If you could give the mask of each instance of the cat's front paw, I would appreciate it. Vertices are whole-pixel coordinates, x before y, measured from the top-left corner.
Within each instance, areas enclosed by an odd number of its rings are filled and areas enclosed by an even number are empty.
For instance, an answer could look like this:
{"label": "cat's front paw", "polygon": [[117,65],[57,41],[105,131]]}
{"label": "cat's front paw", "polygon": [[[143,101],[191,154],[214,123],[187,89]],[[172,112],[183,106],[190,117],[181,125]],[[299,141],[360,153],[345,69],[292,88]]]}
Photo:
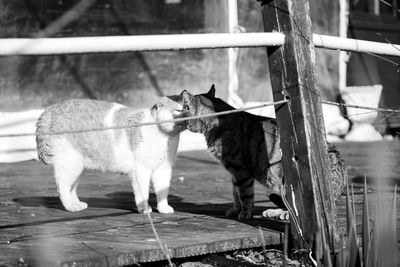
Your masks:
{"label": "cat's front paw", "polygon": [[87,203],[79,201],[80,202],[76,202],[70,203],[69,204],[64,206],[66,210],[72,212],[76,212],[86,209],[88,207]]}
{"label": "cat's front paw", "polygon": [[166,214],[170,214],[174,213],[174,211],[173,207],[172,207],[169,205],[159,205],[158,207],[157,205],[158,212],[161,213]]}
{"label": "cat's front paw", "polygon": [[289,214],[287,210],[283,210],[283,209],[278,208],[276,209],[268,209],[262,212],[262,216],[268,218],[276,218],[282,220],[289,220]]}
{"label": "cat's front paw", "polygon": [[238,218],[238,220],[250,220],[252,217],[252,211],[250,210],[243,210],[239,213]]}
{"label": "cat's front paw", "polygon": [[240,208],[233,207],[233,208],[228,209],[225,213],[226,217],[230,217],[235,218],[239,215],[240,211]]}
{"label": "cat's front paw", "polygon": [[150,206],[147,206],[143,207],[138,207],[138,213],[145,214],[153,213],[152,212],[152,208]]}

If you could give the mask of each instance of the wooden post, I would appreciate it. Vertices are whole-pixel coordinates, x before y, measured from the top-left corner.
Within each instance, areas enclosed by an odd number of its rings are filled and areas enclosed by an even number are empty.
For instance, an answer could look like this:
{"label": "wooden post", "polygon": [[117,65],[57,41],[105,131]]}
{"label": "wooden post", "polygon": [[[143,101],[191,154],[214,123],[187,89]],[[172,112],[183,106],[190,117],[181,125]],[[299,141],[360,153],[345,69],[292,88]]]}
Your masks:
{"label": "wooden post", "polygon": [[[267,48],[269,65],[274,102],[285,98],[290,100],[287,105],[277,106],[276,111],[278,125],[280,132],[284,178],[286,197],[295,215],[290,217],[291,223],[291,231],[299,247],[303,248],[322,249],[322,243],[313,246],[318,239],[327,244],[338,244],[338,239],[336,227],[336,211],[330,181],[328,181],[329,167],[326,138],[319,91],[316,80],[316,72],[315,57],[308,0],[263,0],[262,5],[262,12],[265,32],[281,32],[285,34],[285,42],[284,46]],[[321,238],[315,239],[319,230]],[[299,229],[295,224],[298,222]]]}

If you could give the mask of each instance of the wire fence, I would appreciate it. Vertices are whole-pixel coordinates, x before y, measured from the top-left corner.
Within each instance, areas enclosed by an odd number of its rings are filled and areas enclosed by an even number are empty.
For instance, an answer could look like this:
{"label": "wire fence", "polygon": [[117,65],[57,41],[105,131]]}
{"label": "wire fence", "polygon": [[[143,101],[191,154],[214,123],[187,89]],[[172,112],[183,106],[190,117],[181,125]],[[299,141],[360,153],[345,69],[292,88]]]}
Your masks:
{"label": "wire fence", "polygon": [[[228,115],[255,109],[264,108],[270,106],[280,105],[288,103],[290,101],[285,99],[280,101],[266,103],[249,107],[236,109],[225,111],[212,113],[186,117],[173,119],[169,120],[162,120],[124,125],[105,127],[91,128],[75,130],[74,129],[61,131],[50,131],[35,133],[26,133],[4,134],[0,134],[0,138],[24,137],[28,136],[45,135],[54,135],[71,134],[103,131],[124,129],[141,127],[153,125],[157,125],[167,123],[177,123],[192,120],[220,116]],[[322,100],[321,103],[329,105],[344,107],[355,108],[367,110],[371,112],[385,112],[390,113],[387,117],[391,116],[393,114],[400,113],[400,109],[378,108],[350,104],[340,103],[330,101]],[[362,115],[370,112],[356,114],[353,116]]]}
{"label": "wire fence", "polygon": [[187,121],[197,119],[219,116],[232,114],[249,110],[261,108],[269,106],[284,104],[288,102],[288,100],[278,101],[274,102],[266,103],[250,107],[242,108],[231,110],[200,115],[173,119],[169,120],[160,120],[156,121],[139,123],[127,125],[115,126],[105,127],[93,128],[74,130],[56,131],[52,131],[36,133],[24,133],[8,134],[4,134],[0,135],[0,137],[19,137],[28,136],[45,135],[54,135],[67,134],[80,133],[101,131],[112,130],[116,130],[123,129],[140,127],[153,125],[157,125],[167,123],[175,123]]}

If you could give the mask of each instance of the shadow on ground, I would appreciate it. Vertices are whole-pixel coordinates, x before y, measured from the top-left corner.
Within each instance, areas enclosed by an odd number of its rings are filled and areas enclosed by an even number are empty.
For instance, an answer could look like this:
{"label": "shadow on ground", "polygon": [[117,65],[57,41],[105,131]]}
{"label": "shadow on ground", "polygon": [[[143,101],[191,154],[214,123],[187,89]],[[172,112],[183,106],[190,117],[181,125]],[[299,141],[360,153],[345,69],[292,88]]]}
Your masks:
{"label": "shadow on ground", "polygon": [[[133,213],[137,213],[135,204],[134,204],[132,192],[114,192],[106,195],[106,198],[81,198],[81,200],[88,203],[89,208],[115,209],[122,210],[126,210],[123,212],[116,212],[98,215],[88,215],[76,217],[67,217],[51,220],[27,223],[19,225],[10,225],[0,226],[0,229],[17,227],[29,225],[38,225],[43,223],[58,222],[82,219],[99,219],[105,216],[119,216]],[[186,202],[180,197],[173,195],[169,195],[168,199],[170,204],[174,208],[176,212],[182,212],[190,214],[203,215],[223,219],[227,219],[224,212],[231,207],[232,203],[222,203],[214,204],[210,203],[204,204]],[[36,196],[32,197],[26,197],[14,198],[13,201],[27,207],[38,207],[42,206],[51,209],[65,210],[64,209],[58,197],[45,197]],[[254,219],[247,221],[242,222],[252,226],[265,226],[266,219],[257,216]],[[272,221],[272,230],[283,231],[283,222],[277,221],[269,220],[269,228]],[[150,194],[149,202],[150,206],[155,207],[157,206],[156,197],[154,193]],[[257,206],[257,202],[254,209],[254,214],[261,214],[266,207]],[[273,203],[271,206],[266,208],[274,208]]]}

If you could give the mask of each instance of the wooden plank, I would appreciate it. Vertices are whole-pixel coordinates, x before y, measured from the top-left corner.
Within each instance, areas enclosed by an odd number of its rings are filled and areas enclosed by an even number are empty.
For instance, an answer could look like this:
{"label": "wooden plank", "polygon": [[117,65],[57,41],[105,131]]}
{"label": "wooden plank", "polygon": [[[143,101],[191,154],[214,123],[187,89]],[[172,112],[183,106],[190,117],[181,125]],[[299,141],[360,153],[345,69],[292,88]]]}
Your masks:
{"label": "wooden plank", "polygon": [[[21,257],[26,263],[40,261],[38,266],[46,266],[46,261],[51,267],[63,263],[69,267],[75,262],[76,266],[103,266],[115,266],[158,259],[163,255],[155,241],[146,216],[140,215],[132,211],[133,203],[129,180],[125,176],[88,172],[83,175],[78,191],[79,196],[89,203],[89,208],[83,212],[73,213],[63,211],[57,196],[55,184],[50,170],[37,162],[32,161],[13,164],[0,164],[0,266],[16,266]],[[282,225],[258,218],[249,222],[239,222],[224,217],[224,213],[232,201],[230,174],[205,151],[181,153],[178,157],[173,176],[171,192],[169,200],[177,212],[172,215],[161,215],[155,212],[153,218],[161,239],[171,250],[171,256],[178,257],[224,251],[239,248],[258,246],[260,241],[257,227],[262,225],[267,244],[277,244],[281,242],[279,231]],[[354,143],[336,143],[350,171],[350,178],[353,183],[359,181],[351,173],[361,173],[370,168],[384,156],[385,166],[399,166],[400,142]],[[267,202],[263,186],[256,184],[256,214],[260,214],[265,207],[272,207],[271,203]],[[346,229],[346,214],[345,197],[343,194],[338,202],[340,229]],[[355,191],[357,222],[361,223],[362,197],[359,193],[363,186],[358,186]],[[399,183],[400,168],[394,168],[392,177]],[[371,191],[369,195],[371,207],[376,203],[375,191]],[[155,197],[151,195],[151,204],[155,205]],[[264,228],[272,228],[278,231],[269,231]],[[397,231],[400,238],[400,229],[398,224]],[[3,243],[11,239],[10,244]],[[380,154],[375,151],[385,151]]]}
{"label": "wooden plank", "polygon": [[[327,154],[327,150],[320,98],[320,93],[316,84],[315,57],[309,12],[309,4],[307,0],[263,0],[262,5],[262,12],[265,32],[282,32],[286,35],[285,45],[278,48],[267,48],[274,102],[285,98],[290,100],[287,105],[276,107],[276,114],[281,140],[281,146],[283,153],[282,161],[284,170],[286,197],[298,216],[291,216],[291,230],[301,248],[312,247],[319,228],[323,228],[322,235],[327,237],[327,242],[338,241],[335,223],[335,207],[330,188],[327,171],[329,168]],[[301,230],[297,229],[295,220],[298,220]]]}
{"label": "wooden plank", "polygon": [[[35,161],[12,164],[0,164],[0,266],[17,266],[21,259],[30,266],[122,266],[130,264],[162,260],[166,258],[157,243],[147,217],[134,212],[133,195],[128,177],[109,173],[84,172],[78,190],[78,194],[82,200],[88,202],[89,208],[81,212],[73,213],[64,211],[58,198],[55,183],[50,169]],[[232,204],[231,181],[229,173],[204,151],[187,153],[179,156],[174,170],[169,200],[176,212],[170,215],[165,215],[154,212],[152,218],[163,244],[167,244],[171,258],[179,258],[262,246],[262,241],[257,227],[261,226],[267,244],[280,244],[282,239],[280,229],[283,224],[269,223],[260,218],[247,222],[241,222],[224,217],[225,212]],[[256,189],[256,213],[260,214],[267,207],[272,207],[271,203],[266,201],[262,186]],[[150,205],[156,206],[155,195],[151,194]],[[271,227],[278,230],[266,229]]]}

